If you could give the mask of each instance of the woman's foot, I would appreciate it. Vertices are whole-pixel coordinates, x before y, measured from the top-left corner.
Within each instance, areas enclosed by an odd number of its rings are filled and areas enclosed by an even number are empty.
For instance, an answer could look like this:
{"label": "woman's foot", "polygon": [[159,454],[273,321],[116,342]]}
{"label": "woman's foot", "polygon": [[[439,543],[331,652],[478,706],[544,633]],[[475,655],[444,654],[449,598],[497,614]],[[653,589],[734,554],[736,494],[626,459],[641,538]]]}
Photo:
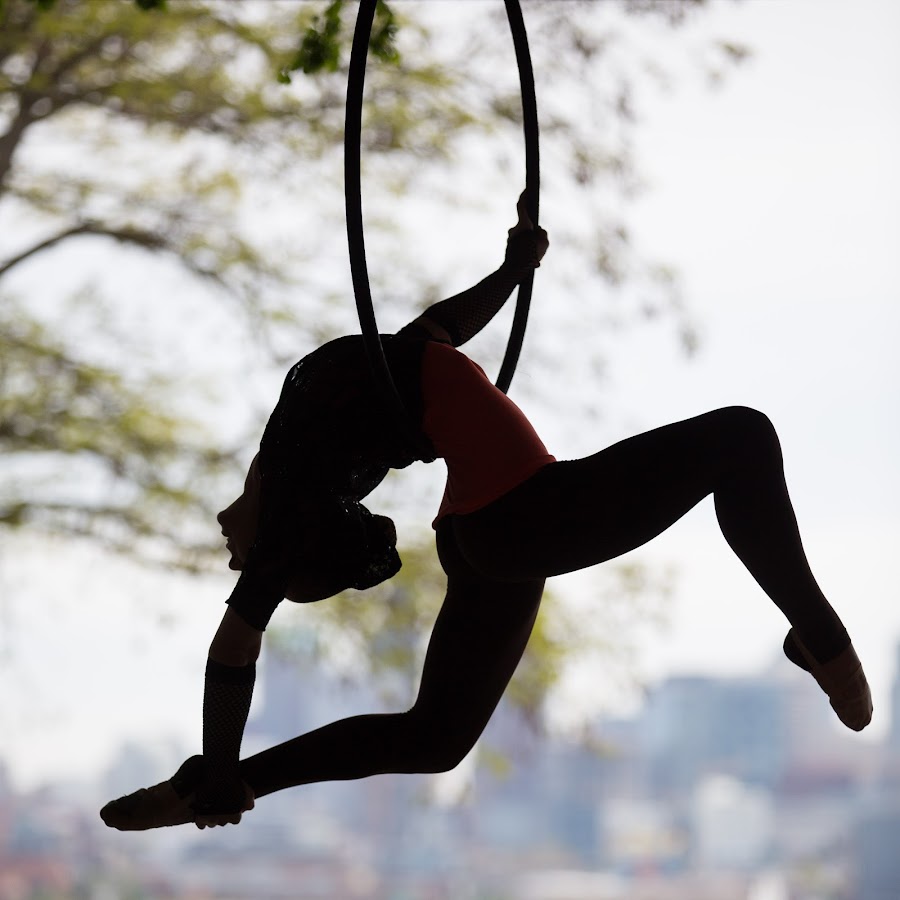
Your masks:
{"label": "woman's foot", "polygon": [[825,663],[818,663],[799,639],[792,628],[784,641],[784,652],[791,661],[810,672],[828,697],[833,708],[843,724],[855,731],[861,731],[871,722],[873,707],[870,689],[860,661],[851,643],[835,658]]}
{"label": "woman's foot", "polygon": [[107,826],[126,831],[145,830],[191,823],[195,823],[201,828],[240,822],[242,813],[253,808],[255,799],[252,790],[243,781],[244,799],[241,811],[210,816],[198,815],[194,808],[196,801],[196,792],[205,774],[205,764],[202,756],[194,756],[185,761],[172,778],[149,788],[144,788],[106,804],[99,813]]}
{"label": "woman's foot", "polygon": [[100,815],[107,826],[124,831],[146,830],[154,828],[186,824],[194,821],[195,814],[191,806],[193,793],[184,798],[180,798],[169,780],[148,788],[142,788],[135,792],[107,803],[100,811]]}

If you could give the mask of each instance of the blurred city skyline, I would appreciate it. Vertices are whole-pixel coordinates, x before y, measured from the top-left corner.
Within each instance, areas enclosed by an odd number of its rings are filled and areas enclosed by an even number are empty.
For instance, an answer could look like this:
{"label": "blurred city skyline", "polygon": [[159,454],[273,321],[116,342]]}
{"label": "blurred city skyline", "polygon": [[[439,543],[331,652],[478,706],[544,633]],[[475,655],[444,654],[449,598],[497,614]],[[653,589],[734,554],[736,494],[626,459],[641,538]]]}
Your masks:
{"label": "blurred city skyline", "polygon": [[[101,799],[153,779],[160,766],[172,766],[184,749],[161,742],[123,744],[91,784],[50,783],[31,795],[7,785],[0,759],[0,898],[55,888],[57,896],[92,896],[103,891],[137,896],[266,900],[300,896],[327,900],[409,898],[528,900],[795,900],[813,896],[841,900],[883,900],[900,890],[896,843],[900,835],[900,729],[896,721],[885,741],[860,748],[848,732],[835,732],[827,702],[810,678],[783,659],[768,671],[747,677],[675,676],[655,686],[644,709],[633,717],[596,719],[579,742],[537,739],[519,714],[502,703],[475,753],[496,757],[494,766],[476,766],[470,757],[456,771],[440,775],[388,775],[344,783],[309,785],[263,797],[237,827],[200,832],[190,826],[126,834],[105,828],[95,811]],[[364,686],[349,690],[308,663],[314,634],[296,644],[301,662],[267,653],[260,670],[259,709],[247,729],[247,743],[264,747],[370,706],[376,700]],[[900,676],[891,689],[894,709],[900,707]],[[498,752],[507,765],[496,768]]]}

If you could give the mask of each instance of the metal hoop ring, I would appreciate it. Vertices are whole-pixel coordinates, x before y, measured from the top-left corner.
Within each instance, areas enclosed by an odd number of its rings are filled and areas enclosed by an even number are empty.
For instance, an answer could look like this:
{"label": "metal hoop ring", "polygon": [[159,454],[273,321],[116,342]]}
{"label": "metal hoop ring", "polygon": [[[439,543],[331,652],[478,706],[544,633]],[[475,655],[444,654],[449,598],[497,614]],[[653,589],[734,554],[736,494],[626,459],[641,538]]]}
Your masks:
{"label": "metal hoop ring", "polygon": [[[422,436],[405,409],[386,360],[374,311],[366,259],[361,194],[361,120],[368,46],[378,0],[361,0],[354,33],[349,68],[345,119],[344,170],[346,215],[351,272],[358,315],[368,358],[383,397],[398,427],[421,458],[433,458],[424,445]],[[538,224],[540,179],[539,174],[539,134],[533,71],[524,22],[518,0],[504,0],[515,49],[522,97],[526,166],[526,200],[530,217],[536,228]],[[505,393],[509,388],[521,352],[531,301],[533,278],[531,274],[520,284],[511,332],[496,386]]]}

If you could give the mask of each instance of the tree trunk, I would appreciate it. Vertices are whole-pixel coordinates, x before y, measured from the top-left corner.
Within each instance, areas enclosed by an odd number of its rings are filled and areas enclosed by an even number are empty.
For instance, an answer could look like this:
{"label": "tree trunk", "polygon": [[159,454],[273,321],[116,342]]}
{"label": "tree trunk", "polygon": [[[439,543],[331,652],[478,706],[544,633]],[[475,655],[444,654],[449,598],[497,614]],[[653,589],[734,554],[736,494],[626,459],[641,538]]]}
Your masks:
{"label": "tree trunk", "polygon": [[29,109],[30,103],[26,105],[26,96],[19,94],[19,109],[8,130],[0,138],[0,197],[4,194],[6,179],[11,169],[13,156],[27,128],[34,120],[30,114]]}

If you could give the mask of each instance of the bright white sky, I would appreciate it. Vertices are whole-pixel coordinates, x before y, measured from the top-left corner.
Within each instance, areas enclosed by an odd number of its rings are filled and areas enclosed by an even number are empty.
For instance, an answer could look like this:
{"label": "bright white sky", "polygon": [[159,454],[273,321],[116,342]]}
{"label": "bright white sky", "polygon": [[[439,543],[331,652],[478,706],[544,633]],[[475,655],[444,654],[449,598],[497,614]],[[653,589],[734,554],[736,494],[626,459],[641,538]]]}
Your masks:
{"label": "bright white sky", "polygon": [[[900,308],[900,55],[900,5],[890,0],[750,0],[716,5],[704,20],[703,32],[737,39],[753,47],[756,56],[715,91],[693,79],[648,109],[637,152],[652,188],[639,203],[633,224],[648,254],[676,262],[704,338],[700,356],[687,364],[662,330],[638,329],[619,344],[612,365],[617,405],[632,410],[634,431],[737,402],[767,411],[781,434],[789,482],[809,555],[821,585],[845,619],[873,683],[877,715],[886,711],[900,629],[895,560],[900,540],[900,427],[898,423]],[[104,561],[102,576],[85,568],[84,558],[62,546],[25,551],[8,549],[0,561],[0,596],[14,597],[0,606],[0,750],[25,786],[57,773],[89,772],[106,762],[120,740],[173,737],[198,748],[205,650],[232,578],[196,584],[187,598],[161,575],[135,582],[130,571]],[[760,672],[778,651],[787,626],[727,549],[708,502],[635,557],[677,566],[680,576],[667,631],[645,635],[637,661],[650,680],[685,671],[727,674]],[[178,628],[163,632],[151,626],[169,612],[177,614]],[[603,671],[590,673],[591,697],[603,683]],[[573,576],[556,587],[577,590],[585,576]],[[888,724],[884,714],[869,731],[878,737]],[[67,573],[64,594],[53,571]],[[106,597],[112,584],[123,593]]]}
{"label": "bright white sky", "polygon": [[[648,359],[660,360],[647,335],[637,334],[618,362],[618,379],[633,407],[667,420],[728,403],[742,403],[767,411],[781,434],[789,484],[814,572],[845,620],[874,685],[876,708],[886,711],[900,624],[893,570],[898,536],[900,359],[895,348],[900,329],[900,266],[895,249],[900,235],[898,154],[900,143],[900,64],[895,49],[900,32],[900,7],[889,2],[750,2],[735,7],[719,5],[709,24],[755,47],[756,58],[717,92],[683,90],[657,109],[642,136],[640,150],[655,187],[640,206],[640,231],[647,242],[679,262],[692,307],[698,311],[705,343],[699,360],[688,366],[645,365]],[[711,502],[646,551],[649,557],[676,560],[683,574],[670,634],[648,644],[643,663],[660,676],[672,670],[753,671],[777,651],[784,629],[715,532]],[[888,725],[881,717],[873,733]]]}

